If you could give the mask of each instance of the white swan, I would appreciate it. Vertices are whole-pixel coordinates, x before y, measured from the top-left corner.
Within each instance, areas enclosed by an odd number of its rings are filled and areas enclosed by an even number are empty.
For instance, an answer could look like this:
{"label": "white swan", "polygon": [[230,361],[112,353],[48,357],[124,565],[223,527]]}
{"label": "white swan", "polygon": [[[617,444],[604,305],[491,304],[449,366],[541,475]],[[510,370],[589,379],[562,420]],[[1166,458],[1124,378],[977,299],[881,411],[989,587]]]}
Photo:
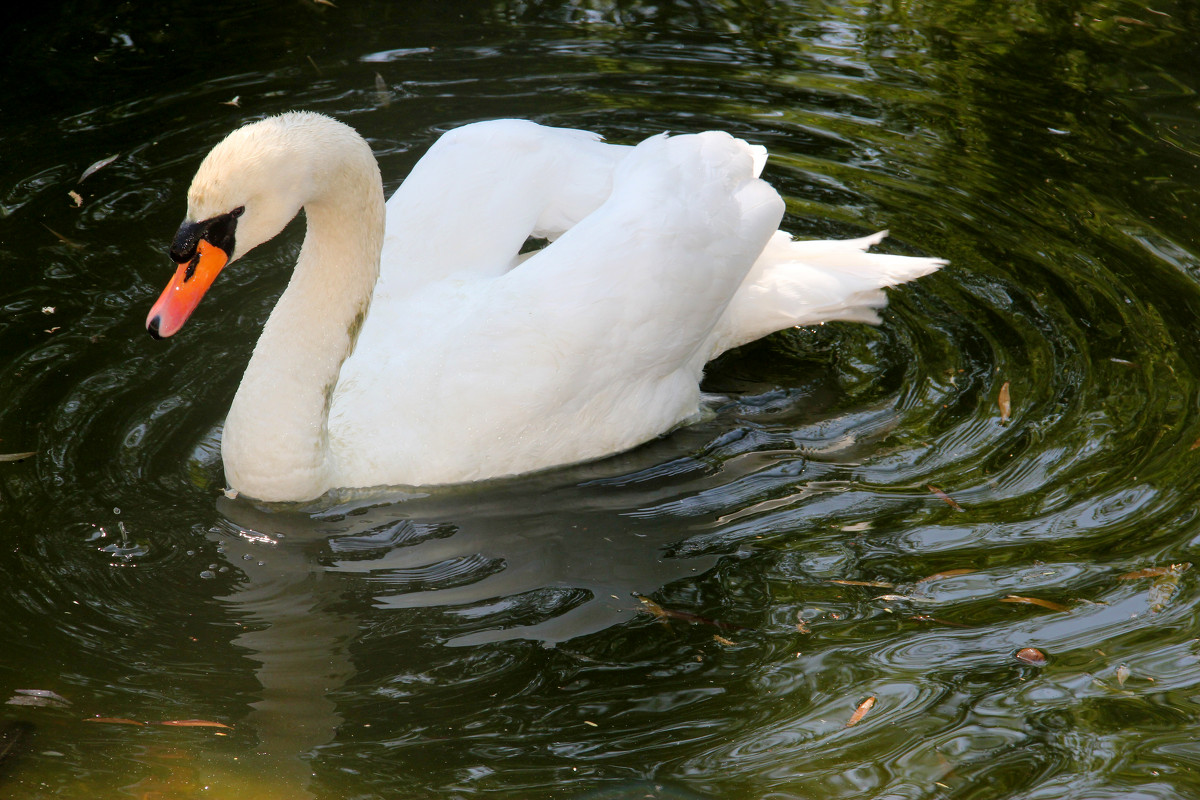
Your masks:
{"label": "white swan", "polygon": [[[178,331],[222,266],[276,235],[303,207],[308,228],[291,280],[265,325],[224,424],[222,454],[228,483],[243,494],[265,501],[307,501],[335,488],[458,483],[536,470],[611,455],[657,436],[697,414],[702,366],[721,352],[783,328],[837,319],[874,322],[886,299],[881,289],[930,273],[944,261],[865,253],[884,233],[856,240],[794,242],[777,228],[785,207],[779,195],[759,178],[767,153],[723,133],[653,137],[632,148],[605,144],[594,134],[513,120],[476,123],[441,136],[385,206],[378,168],[368,145],[351,127],[315,113],[296,112],[261,120],[233,132],[203,160],[188,193],[188,214],[170,250],[178,271],[148,315],[147,329],[158,338]],[[553,242],[533,255],[517,255],[530,235]]]}

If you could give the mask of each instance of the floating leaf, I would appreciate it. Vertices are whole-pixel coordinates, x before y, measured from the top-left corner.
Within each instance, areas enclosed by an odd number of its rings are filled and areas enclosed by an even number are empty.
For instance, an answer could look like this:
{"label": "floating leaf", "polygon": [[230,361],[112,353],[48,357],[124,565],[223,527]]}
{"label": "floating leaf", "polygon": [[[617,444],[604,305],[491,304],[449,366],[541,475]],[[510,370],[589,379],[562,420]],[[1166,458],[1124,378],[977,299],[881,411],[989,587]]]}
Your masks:
{"label": "floating leaf", "polygon": [[74,249],[84,249],[84,245],[74,241],[59,233],[44,223],[41,223],[43,227],[47,230],[64,244]]}
{"label": "floating leaf", "polygon": [[33,456],[36,455],[36,451],[31,451],[31,452],[0,454],[0,462],[13,462],[20,461]]}
{"label": "floating leaf", "polygon": [[706,624],[725,630],[746,631],[746,628],[733,624],[710,619],[692,613],[665,608],[649,598],[641,595],[635,595],[643,604],[647,612],[652,614],[661,621],[676,620],[696,624]]}
{"label": "floating leaf", "polygon": [[997,402],[1001,415],[1001,424],[1007,423],[1010,418],[1011,412],[1010,387],[1010,383],[1006,381],[1000,388]]}
{"label": "floating leaf", "polygon": [[729,639],[718,634],[714,634],[713,639],[720,644],[727,646],[735,646],[735,642]]}
{"label": "floating leaf", "polygon": [[1164,567],[1153,567],[1131,572],[1118,576],[1118,580],[1129,580],[1145,578],[1156,578],[1171,574],[1180,575],[1189,570],[1192,566],[1190,562],[1182,562]]}
{"label": "floating leaf", "polygon": [[874,600],[895,601],[922,602],[934,602],[936,601],[932,598],[908,595],[892,594],[884,594],[873,598]]}
{"label": "floating leaf", "polygon": [[90,176],[101,169],[111,164],[119,157],[118,153],[95,162],[84,171],[76,183],[81,183]]}
{"label": "floating leaf", "polygon": [[841,580],[837,579],[831,579],[826,582],[841,585],[858,586],[878,588],[895,588],[894,584],[885,582],[871,581]]}
{"label": "floating leaf", "polygon": [[230,100],[226,101],[222,101],[221,105],[222,104],[227,105],[233,107],[240,107],[240,96],[236,96]]}
{"label": "floating leaf", "polygon": [[123,724],[139,726],[145,726],[147,723],[125,718],[92,717],[94,718],[84,718],[84,722],[104,723],[113,724]]}
{"label": "floating leaf", "polygon": [[925,583],[946,578],[969,574],[976,572],[978,570],[971,568],[961,568],[948,570],[932,574],[917,581],[917,583]]}
{"label": "floating leaf", "polygon": [[859,723],[873,707],[876,702],[876,696],[871,696],[860,703],[844,727],[850,727]]}
{"label": "floating leaf", "polygon": [[162,721],[154,724],[167,726],[186,727],[210,727],[227,729],[231,729],[232,726],[213,721],[194,719],[176,720]]}
{"label": "floating leaf", "polygon": [[74,207],[78,208],[81,207],[83,201],[81,195],[73,190],[69,190],[68,194],[72,201],[73,201]]}
{"label": "floating leaf", "polygon": [[796,626],[798,632],[802,634],[810,634],[811,630],[803,618],[798,615]]}
{"label": "floating leaf", "polygon": [[961,512],[965,510],[951,497],[939,488],[931,484],[927,484],[926,488],[932,493],[956,511]]}
{"label": "floating leaf", "polygon": [[1001,602],[1027,604],[1039,606],[1053,611],[1062,612],[1069,612],[1070,608],[1062,604],[1052,601],[1034,597],[1009,595],[1001,599]]}
{"label": "floating leaf", "polygon": [[1116,670],[1116,677],[1119,685],[1123,687],[1130,674],[1130,670],[1127,665],[1121,664]]}
{"label": "floating leaf", "polygon": [[1044,666],[1047,662],[1045,655],[1039,650],[1035,648],[1023,648],[1016,653],[1015,657],[1019,660],[1034,666]]}

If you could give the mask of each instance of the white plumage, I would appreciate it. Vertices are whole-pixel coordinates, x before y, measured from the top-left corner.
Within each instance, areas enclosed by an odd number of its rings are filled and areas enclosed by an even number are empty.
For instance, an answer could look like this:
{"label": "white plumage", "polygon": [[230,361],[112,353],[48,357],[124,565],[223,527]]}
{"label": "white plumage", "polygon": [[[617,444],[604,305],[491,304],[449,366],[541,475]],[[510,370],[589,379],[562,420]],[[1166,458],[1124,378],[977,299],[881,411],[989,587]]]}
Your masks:
{"label": "white plumage", "polygon": [[[702,366],[721,352],[783,328],[837,319],[873,322],[886,300],[881,289],[930,273],[943,261],[865,253],[883,234],[856,240],[795,242],[777,229],[785,207],[777,193],[759,178],[766,152],[723,133],[652,137],[634,147],[608,145],[592,134],[509,119],[468,125],[441,136],[385,206],[376,162],[365,142],[350,127],[315,113],[290,113],[244,126],[212,150],[192,182],[186,226],[240,209],[231,261],[275,235],[302,206],[309,228],[292,279],[265,326],[227,418],[222,446],[227,479],[239,492],[267,501],[309,500],[333,488],[456,483],[525,472],[600,457],[648,441],[697,414]],[[549,238],[552,244],[531,255],[517,255],[529,236]]]}

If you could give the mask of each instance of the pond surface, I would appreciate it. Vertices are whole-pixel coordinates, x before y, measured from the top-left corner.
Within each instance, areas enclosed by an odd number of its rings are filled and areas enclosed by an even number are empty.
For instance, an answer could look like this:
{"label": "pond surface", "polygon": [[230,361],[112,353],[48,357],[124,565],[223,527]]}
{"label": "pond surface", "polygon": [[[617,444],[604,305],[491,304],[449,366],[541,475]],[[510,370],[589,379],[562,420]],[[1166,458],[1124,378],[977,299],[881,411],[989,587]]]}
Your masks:
{"label": "pond surface", "polygon": [[[756,2],[384,3],[72,3],[24,8],[8,21],[0,131],[0,452],[37,454],[0,467],[0,697],[0,798],[973,798],[1170,798],[1200,795],[1200,590],[1190,563],[1200,559],[1200,336],[1200,14],[1190,2]],[[801,237],[848,237],[891,228],[885,250],[948,257],[949,268],[895,292],[881,327],[841,324],[783,332],[724,356],[707,373],[712,418],[597,464],[455,490],[271,510],[222,496],[221,423],[261,325],[286,282],[303,231],[299,225],[226,272],[186,329],[168,342],[151,341],[142,321],[171,270],[164,252],[184,212],[186,187],[202,155],[227,131],[252,118],[297,107],[329,113],[359,128],[375,148],[389,192],[441,131],[475,120],[511,115],[595,130],[620,143],[668,130],[728,129],[773,151],[766,175],[788,201],[787,228]],[[1044,665],[1016,657],[1028,647],[1044,654]],[[159,725],[192,719],[230,727]],[[81,182],[88,165],[117,156]]]}

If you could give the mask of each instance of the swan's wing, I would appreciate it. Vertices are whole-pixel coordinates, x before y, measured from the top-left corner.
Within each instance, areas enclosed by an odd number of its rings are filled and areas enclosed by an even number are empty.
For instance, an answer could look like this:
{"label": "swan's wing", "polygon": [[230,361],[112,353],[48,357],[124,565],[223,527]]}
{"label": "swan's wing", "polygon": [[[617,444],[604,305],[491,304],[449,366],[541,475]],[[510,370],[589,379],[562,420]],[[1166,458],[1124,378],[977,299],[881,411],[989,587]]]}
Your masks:
{"label": "swan's wing", "polygon": [[610,194],[614,169],[630,148],[604,144],[596,134],[570,129],[552,128],[521,120],[498,120],[467,125],[444,134],[426,153],[386,205],[386,235],[382,254],[380,290],[401,294],[450,276],[483,277],[500,274],[513,266],[516,256],[529,235],[554,239],[600,206]]}
{"label": "swan's wing", "polygon": [[557,349],[572,356],[575,369],[593,372],[611,368],[614,379],[626,380],[685,371],[697,379],[708,354],[705,343],[754,263],[780,222],[785,204],[772,187],[756,177],[761,166],[760,151],[725,133],[710,132],[672,137],[657,136],[638,144],[616,169],[612,193],[601,206],[528,261],[505,275],[496,288],[520,299],[532,324],[555,333]]}
{"label": "swan's wing", "polygon": [[887,304],[884,288],[898,285],[936,271],[947,262],[941,259],[872,253],[866,251],[886,237],[886,231],[853,240],[826,240],[794,241],[782,230],[772,237],[743,282],[713,333],[709,357],[788,327],[810,325],[837,320],[879,324],[878,310]]}

